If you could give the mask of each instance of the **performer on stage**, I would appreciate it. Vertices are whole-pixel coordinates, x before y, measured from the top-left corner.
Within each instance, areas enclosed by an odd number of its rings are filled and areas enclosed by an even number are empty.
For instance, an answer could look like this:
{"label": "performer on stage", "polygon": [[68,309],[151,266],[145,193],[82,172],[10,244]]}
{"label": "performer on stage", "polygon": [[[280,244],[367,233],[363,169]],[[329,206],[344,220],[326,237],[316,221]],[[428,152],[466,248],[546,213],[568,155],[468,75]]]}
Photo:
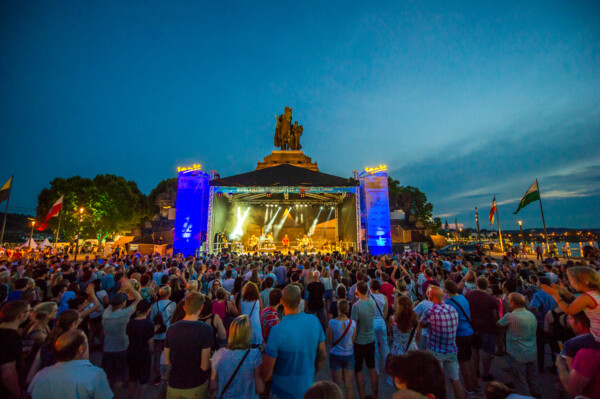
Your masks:
{"label": "performer on stage", "polygon": [[288,250],[289,248],[289,241],[290,241],[287,234],[285,234],[282,240],[283,245],[285,250]]}

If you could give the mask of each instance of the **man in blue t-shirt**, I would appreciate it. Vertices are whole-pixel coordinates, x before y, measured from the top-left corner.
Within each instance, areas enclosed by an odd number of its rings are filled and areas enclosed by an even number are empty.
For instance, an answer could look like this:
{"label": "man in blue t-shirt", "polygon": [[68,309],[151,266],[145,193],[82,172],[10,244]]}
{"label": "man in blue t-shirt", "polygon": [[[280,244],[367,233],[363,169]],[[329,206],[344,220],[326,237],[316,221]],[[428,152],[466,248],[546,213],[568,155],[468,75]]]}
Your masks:
{"label": "man in blue t-shirt", "polygon": [[285,317],[271,329],[263,358],[263,377],[266,381],[272,379],[272,394],[279,399],[301,399],[305,393],[314,383],[314,376],[322,366],[327,357],[324,332],[316,316],[301,312],[297,309],[301,299],[301,291],[295,285],[289,285],[283,289],[281,303],[284,307]]}

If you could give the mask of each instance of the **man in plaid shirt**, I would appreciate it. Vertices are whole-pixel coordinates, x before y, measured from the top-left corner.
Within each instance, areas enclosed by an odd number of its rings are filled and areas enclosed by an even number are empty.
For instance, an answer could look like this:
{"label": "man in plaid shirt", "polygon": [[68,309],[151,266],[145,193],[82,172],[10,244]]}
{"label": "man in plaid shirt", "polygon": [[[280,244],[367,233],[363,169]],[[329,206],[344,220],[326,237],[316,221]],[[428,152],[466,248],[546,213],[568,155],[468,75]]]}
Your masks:
{"label": "man in plaid shirt", "polygon": [[428,287],[427,294],[428,299],[434,304],[424,312],[421,321],[421,326],[429,328],[429,332],[427,344],[428,348],[431,352],[440,362],[444,370],[445,374],[451,381],[454,393],[455,399],[464,399],[465,395],[460,381],[459,370],[459,366],[457,356],[458,349],[456,345],[456,334],[459,322],[459,316],[457,311],[451,306],[444,303],[443,298],[443,292],[441,288],[433,285]]}

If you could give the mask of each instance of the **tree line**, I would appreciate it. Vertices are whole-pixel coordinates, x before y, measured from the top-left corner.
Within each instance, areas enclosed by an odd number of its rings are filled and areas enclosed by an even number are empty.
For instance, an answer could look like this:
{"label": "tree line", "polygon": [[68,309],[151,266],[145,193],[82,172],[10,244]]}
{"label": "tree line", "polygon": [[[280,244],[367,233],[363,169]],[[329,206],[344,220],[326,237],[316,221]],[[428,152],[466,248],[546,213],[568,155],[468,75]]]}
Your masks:
{"label": "tree line", "polygon": [[[84,211],[81,217],[81,237],[95,238],[102,242],[120,232],[133,229],[160,211],[157,200],[162,193],[177,194],[177,178],[170,178],[161,181],[147,196],[140,191],[136,182],[115,175],[105,174],[90,178],[75,176],[68,178],[57,177],[50,182],[50,187],[42,189],[38,196],[38,203],[36,209],[38,224],[45,221],[45,216],[56,201],[64,194],[62,213],[60,220],[60,235],[64,241],[72,241],[76,238],[80,215],[79,211],[82,207]],[[407,215],[415,217],[427,227],[436,231],[442,227],[441,219],[433,217],[433,205],[427,200],[427,196],[416,187],[400,185],[399,181],[388,176],[388,185],[390,210],[402,209]],[[48,223],[50,229],[55,233],[59,223],[59,217],[53,217]]]}

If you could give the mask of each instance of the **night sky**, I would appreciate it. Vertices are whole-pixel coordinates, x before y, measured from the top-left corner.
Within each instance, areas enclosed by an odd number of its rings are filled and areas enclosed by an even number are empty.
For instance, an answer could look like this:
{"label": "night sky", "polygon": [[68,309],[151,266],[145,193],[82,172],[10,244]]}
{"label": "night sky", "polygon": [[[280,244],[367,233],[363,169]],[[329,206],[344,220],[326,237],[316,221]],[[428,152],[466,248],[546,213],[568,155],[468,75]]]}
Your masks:
{"label": "night sky", "polygon": [[187,2],[5,1],[0,3],[0,126],[4,151],[0,161],[0,185],[14,173],[15,180],[10,212],[33,213],[39,191],[55,177],[88,176],[109,172],[135,181],[146,194],[161,180],[176,175],[176,166],[198,163],[225,176],[251,171],[273,149],[275,117],[286,105],[294,108],[294,119],[304,126],[303,149],[325,172],[349,178],[353,170],[385,163],[392,177],[423,190],[435,206],[434,213],[453,224],[456,215],[460,224],[474,227],[474,207],[478,205],[483,228],[495,193],[504,229],[518,229],[517,220],[522,219],[524,227],[541,227],[539,206],[532,204],[516,216],[511,215],[524,192],[538,177],[548,227],[600,227],[600,1],[431,2],[265,1],[191,1]]}

